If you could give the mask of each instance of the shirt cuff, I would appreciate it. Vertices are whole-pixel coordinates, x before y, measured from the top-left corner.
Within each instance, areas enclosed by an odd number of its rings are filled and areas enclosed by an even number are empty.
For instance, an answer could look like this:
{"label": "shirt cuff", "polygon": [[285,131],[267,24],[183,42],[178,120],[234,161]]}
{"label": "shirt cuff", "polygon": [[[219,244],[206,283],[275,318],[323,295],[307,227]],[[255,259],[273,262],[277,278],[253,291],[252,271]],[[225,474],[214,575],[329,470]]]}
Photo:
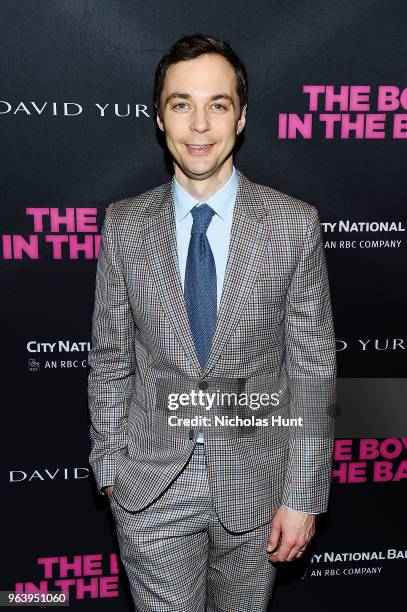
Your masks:
{"label": "shirt cuff", "polygon": [[316,515],[321,513],[318,512],[306,512],[298,510],[294,508],[292,508],[286,504],[283,504],[284,507],[288,507],[287,508],[296,510],[298,512],[303,512],[301,513]]}

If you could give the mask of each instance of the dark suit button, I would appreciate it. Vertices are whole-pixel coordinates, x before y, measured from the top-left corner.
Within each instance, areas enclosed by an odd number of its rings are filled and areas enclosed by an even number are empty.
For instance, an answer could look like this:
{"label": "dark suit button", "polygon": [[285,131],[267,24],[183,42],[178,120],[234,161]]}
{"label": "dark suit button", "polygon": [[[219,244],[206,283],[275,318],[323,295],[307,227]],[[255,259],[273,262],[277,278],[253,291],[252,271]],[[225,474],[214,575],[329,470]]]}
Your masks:
{"label": "dark suit button", "polygon": [[209,386],[207,381],[201,380],[203,381],[199,381],[199,388],[200,390],[204,390],[208,389],[208,385]]}

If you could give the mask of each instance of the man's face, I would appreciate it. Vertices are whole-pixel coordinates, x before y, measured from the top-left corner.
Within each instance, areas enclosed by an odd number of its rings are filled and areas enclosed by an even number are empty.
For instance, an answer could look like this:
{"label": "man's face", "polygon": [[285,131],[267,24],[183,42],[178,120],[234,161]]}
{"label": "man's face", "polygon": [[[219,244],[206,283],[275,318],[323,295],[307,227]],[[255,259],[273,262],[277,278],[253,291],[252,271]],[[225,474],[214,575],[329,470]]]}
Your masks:
{"label": "man's face", "polygon": [[167,71],[161,96],[161,118],[157,114],[157,124],[165,133],[167,146],[175,162],[187,177],[197,180],[203,180],[218,172],[233,150],[237,135],[244,129],[246,108],[240,113],[240,103],[236,88],[236,76],[233,66],[220,54],[206,54],[194,59],[179,62],[170,66]]}

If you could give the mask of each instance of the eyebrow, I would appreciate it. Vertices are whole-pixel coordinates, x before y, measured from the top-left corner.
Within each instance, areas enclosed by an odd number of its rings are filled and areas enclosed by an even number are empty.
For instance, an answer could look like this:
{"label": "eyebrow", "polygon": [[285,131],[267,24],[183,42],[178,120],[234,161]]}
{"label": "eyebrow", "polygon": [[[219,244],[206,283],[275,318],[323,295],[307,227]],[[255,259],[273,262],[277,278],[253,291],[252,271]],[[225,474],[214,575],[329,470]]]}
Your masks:
{"label": "eyebrow", "polygon": [[[165,106],[171,100],[175,98],[187,99],[191,99],[193,97],[189,94],[184,92],[174,92],[167,97],[165,101]],[[235,107],[233,99],[231,96],[225,93],[219,93],[221,94],[216,94],[209,97],[209,100],[213,100],[224,99],[228,100],[234,108]]]}

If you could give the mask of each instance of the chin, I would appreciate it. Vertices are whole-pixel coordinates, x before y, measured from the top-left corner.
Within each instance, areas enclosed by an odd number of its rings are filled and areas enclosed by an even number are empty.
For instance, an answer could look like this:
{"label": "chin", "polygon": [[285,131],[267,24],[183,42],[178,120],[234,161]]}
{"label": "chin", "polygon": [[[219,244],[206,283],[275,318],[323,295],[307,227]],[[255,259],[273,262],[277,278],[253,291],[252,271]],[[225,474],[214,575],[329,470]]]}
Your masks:
{"label": "chin", "polygon": [[197,169],[189,171],[189,175],[197,180],[203,180],[207,178],[213,174],[216,170],[216,168],[211,168],[199,170]]}
{"label": "chin", "polygon": [[216,166],[212,164],[199,164],[195,165],[187,164],[181,164],[180,167],[181,169],[187,176],[201,178],[199,177],[205,178],[210,175],[216,170]]}

